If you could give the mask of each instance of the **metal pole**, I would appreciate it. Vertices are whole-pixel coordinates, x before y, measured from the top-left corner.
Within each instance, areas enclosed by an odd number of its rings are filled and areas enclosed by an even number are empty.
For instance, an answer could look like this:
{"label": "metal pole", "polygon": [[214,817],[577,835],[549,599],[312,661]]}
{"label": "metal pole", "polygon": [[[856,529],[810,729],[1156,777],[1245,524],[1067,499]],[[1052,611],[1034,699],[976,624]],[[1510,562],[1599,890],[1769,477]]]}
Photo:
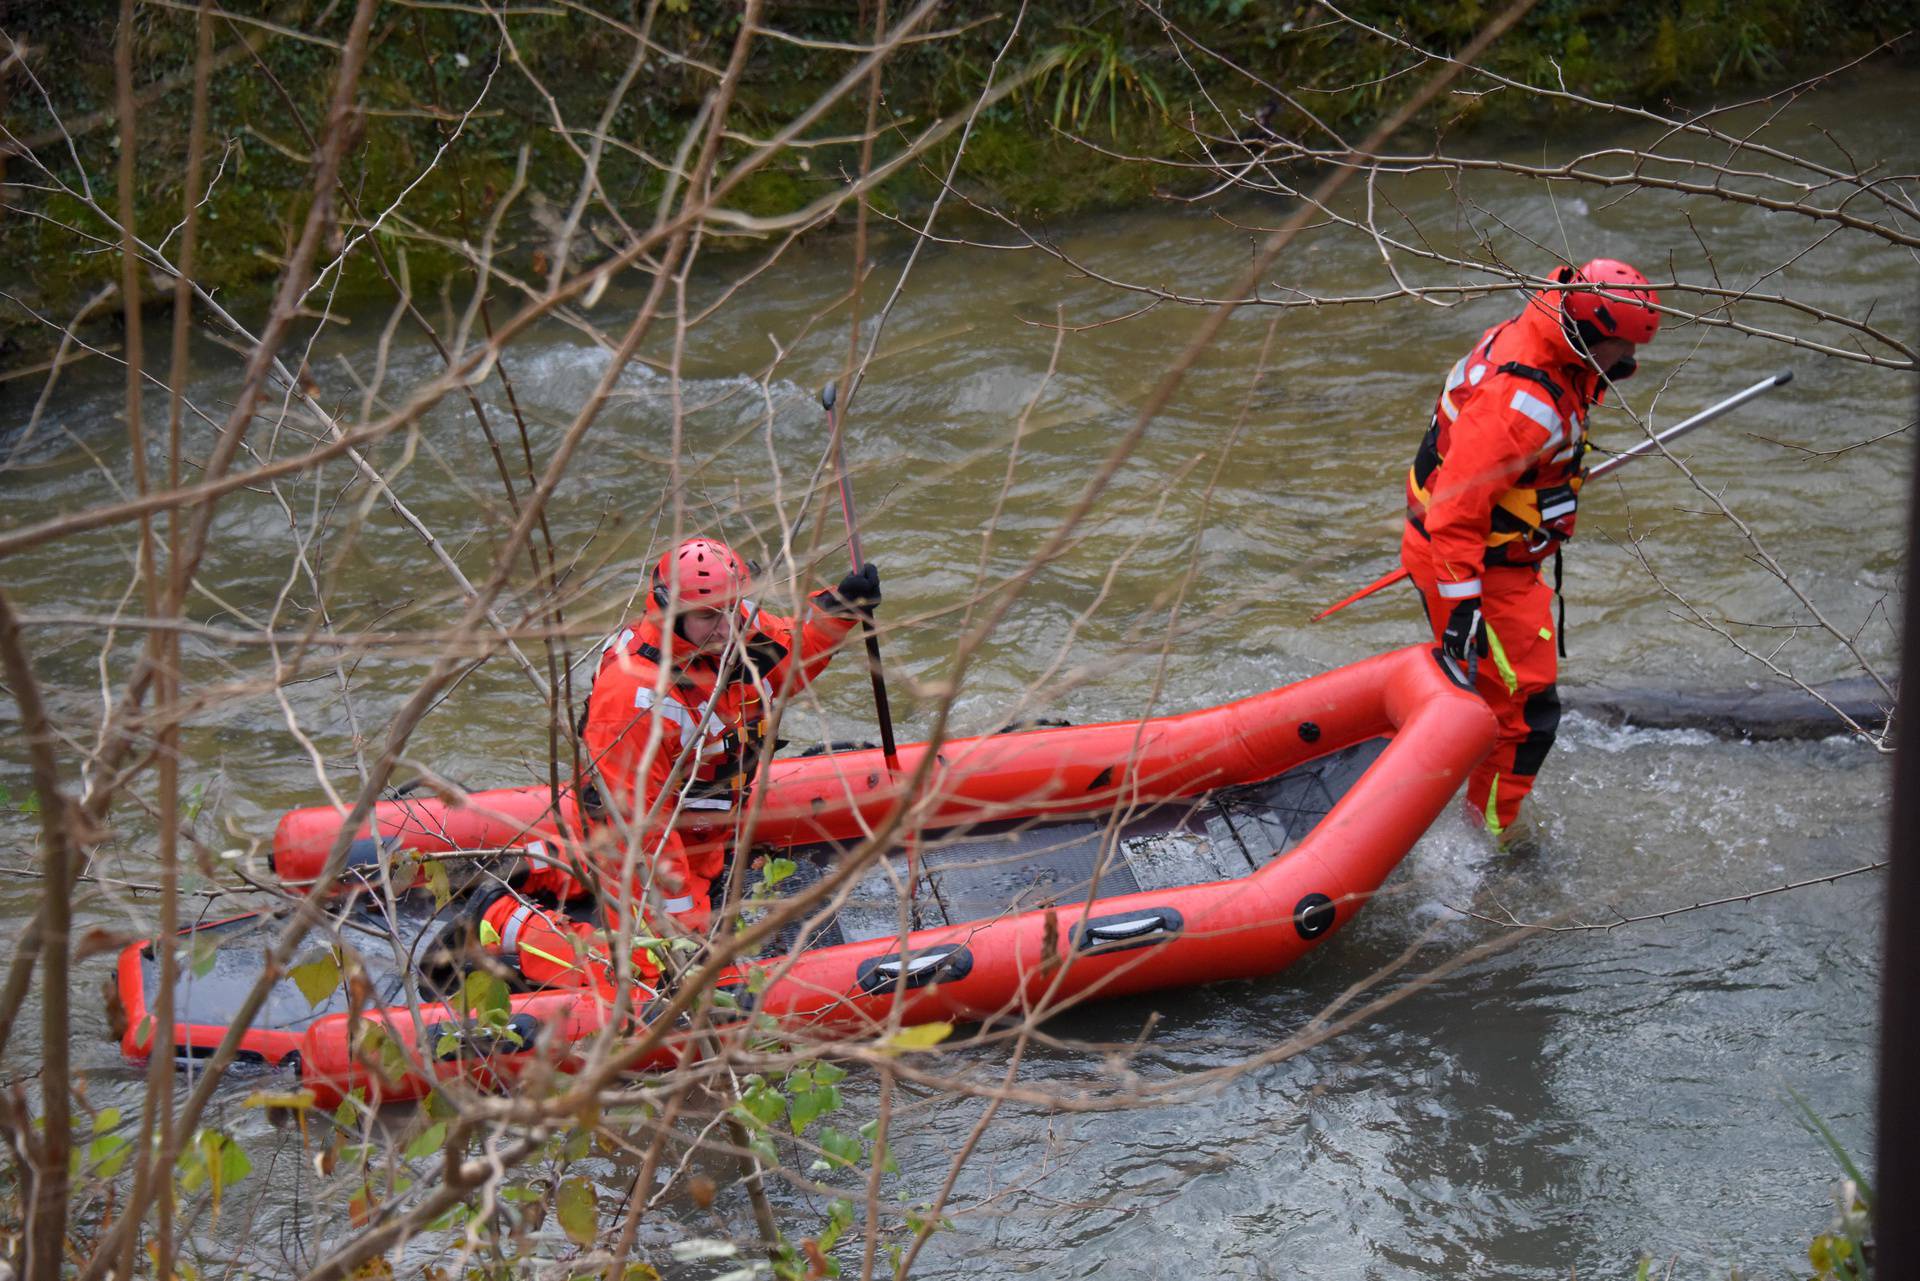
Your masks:
{"label": "metal pole", "polygon": [[1793,372],[1788,368],[1700,412],[1650,439],[1642,441],[1591,468],[1586,479],[1590,481],[1599,479],[1634,459],[1647,455],[1732,410],[1777,387],[1784,386],[1792,380]]}

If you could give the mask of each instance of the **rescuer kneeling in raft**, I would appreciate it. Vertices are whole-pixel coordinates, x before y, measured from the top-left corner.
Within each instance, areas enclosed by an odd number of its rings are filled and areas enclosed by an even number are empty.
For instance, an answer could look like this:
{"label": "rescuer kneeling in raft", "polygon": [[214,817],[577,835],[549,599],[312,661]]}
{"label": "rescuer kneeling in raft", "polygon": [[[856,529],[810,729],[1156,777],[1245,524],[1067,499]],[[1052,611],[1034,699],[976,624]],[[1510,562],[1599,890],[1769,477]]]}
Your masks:
{"label": "rescuer kneeling in raft", "polygon": [[[581,732],[584,775],[577,784],[590,885],[585,885],[541,843],[528,848],[532,869],[518,888],[562,901],[597,893],[609,925],[617,930],[623,902],[637,932],[643,920],[662,933],[662,913],[690,935],[705,935],[711,912],[711,887],[723,870],[728,851],[718,844],[690,853],[672,821],[682,810],[731,811],[742,808],[762,757],[772,749],[766,734],[768,710],[822,673],[840,642],[881,603],[877,568],[871,563],[809,598],[801,619],[771,615],[749,598],[754,569],[727,544],[695,536],[664,554],[652,572],[646,612],[608,638],[596,671]],[[482,909],[481,943],[504,958],[517,955],[521,975],[536,985],[577,986],[608,982],[608,954],[593,924],[556,914],[509,890]],[[643,949],[635,949],[635,973],[649,982],[659,971]]]}
{"label": "rescuer kneeling in raft", "polygon": [[[1434,638],[1495,711],[1500,727],[1496,747],[1469,778],[1466,803],[1503,848],[1524,849],[1535,844],[1515,823],[1554,740],[1561,712],[1556,682],[1559,645],[1553,612],[1562,544],[1572,537],[1585,467],[1588,415],[1610,386],[1634,374],[1636,346],[1653,339],[1660,323],[1659,298],[1643,274],[1624,262],[1602,258],[1554,272],[1551,286],[1529,295],[1520,315],[1488,330],[1446,376],[1434,414],[1409,473],[1401,561],[1419,589]],[[1544,582],[1540,566],[1550,557],[1555,561],[1555,587]]]}

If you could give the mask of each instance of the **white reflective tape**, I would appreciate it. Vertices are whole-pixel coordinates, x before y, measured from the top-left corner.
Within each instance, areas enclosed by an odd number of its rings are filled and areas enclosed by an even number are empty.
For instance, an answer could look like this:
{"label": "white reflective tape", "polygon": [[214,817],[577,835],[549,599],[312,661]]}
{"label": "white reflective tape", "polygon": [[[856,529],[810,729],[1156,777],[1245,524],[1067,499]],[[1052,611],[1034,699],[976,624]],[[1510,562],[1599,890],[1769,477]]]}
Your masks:
{"label": "white reflective tape", "polygon": [[696,905],[692,896],[688,895],[664,900],[663,906],[669,913],[678,913],[691,910]]}
{"label": "white reflective tape", "polygon": [[1445,381],[1445,390],[1449,392],[1456,388],[1467,378],[1466,367],[1466,358],[1462,357],[1449,372]]}
{"label": "white reflective tape", "polygon": [[676,725],[684,735],[692,736],[694,732],[694,719],[686,708],[670,697],[657,699],[652,688],[641,687],[635,693],[635,707],[642,711],[651,711]]}
{"label": "white reflective tape", "polygon": [[1476,386],[1481,382],[1485,375],[1488,367],[1484,364],[1475,364],[1469,372],[1468,381],[1471,385]]}
{"label": "white reflective tape", "polygon": [[536,908],[530,904],[521,904],[509,918],[501,934],[500,951],[505,952],[517,951],[520,934],[528,920],[535,914]]}
{"label": "white reflective tape", "polygon": [[635,638],[635,632],[630,628],[626,628],[616,635],[610,636],[602,648],[609,652],[624,654],[629,643]]}
{"label": "white reflective tape", "polygon": [[536,840],[525,844],[524,849],[529,863],[536,868],[546,869],[556,866],[555,862],[549,857],[547,845],[544,841]]}
{"label": "white reflective tape", "polygon": [[1456,420],[1459,412],[1458,406],[1452,401],[1450,390],[1443,391],[1439,404],[1441,411],[1449,424]]}
{"label": "white reflective tape", "polygon": [[1482,595],[1482,587],[1480,578],[1454,583],[1437,583],[1437,592],[1442,599],[1457,600]]}
{"label": "white reflective tape", "polygon": [[730,810],[734,808],[730,800],[719,798],[706,798],[688,798],[684,803],[684,808],[694,810]]}
{"label": "white reflective tape", "polygon": [[1552,439],[1550,443],[1557,442],[1562,432],[1562,418],[1551,405],[1525,390],[1518,390],[1513,395],[1510,406],[1534,421],[1547,431]]}
{"label": "white reflective tape", "polygon": [[1542,508],[1541,515],[1543,521],[1550,521],[1571,513],[1576,510],[1577,504],[1573,498],[1568,498],[1551,506]]}

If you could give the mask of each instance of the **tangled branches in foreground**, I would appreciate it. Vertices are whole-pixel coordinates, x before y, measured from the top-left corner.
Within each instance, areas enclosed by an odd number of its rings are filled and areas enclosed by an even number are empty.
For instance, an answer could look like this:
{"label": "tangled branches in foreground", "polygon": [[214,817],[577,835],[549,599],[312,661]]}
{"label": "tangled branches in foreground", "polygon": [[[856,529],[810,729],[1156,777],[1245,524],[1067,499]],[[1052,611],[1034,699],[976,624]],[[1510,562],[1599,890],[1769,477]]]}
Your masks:
{"label": "tangled branches in foreground", "polygon": [[[216,917],[236,898],[273,907],[266,972],[235,1001],[251,1017],[284,975],[364,1009],[371,951],[328,892],[346,873],[343,838],[310,893],[284,891],[263,862],[261,825],[273,809],[323,795],[352,836],[400,776],[459,800],[463,772],[507,765],[558,800],[579,766],[573,723],[597,644],[631,612],[652,548],[715,528],[765,561],[768,590],[794,608],[843,556],[813,387],[835,381],[850,431],[887,418],[887,382],[919,368],[887,322],[941,255],[1078,279],[1073,306],[1021,296],[1008,307],[1047,334],[1047,364],[984,444],[857,460],[869,518],[903,524],[967,491],[978,554],[945,553],[938,591],[888,619],[880,640],[927,660],[889,669],[930,743],[1044,714],[1121,671],[1159,700],[1174,656],[1270,593],[1264,584],[1192,600],[1233,444],[1267,411],[1281,334],[1357,312],[1410,324],[1534,287],[1577,247],[1566,218],[1631,217],[1650,249],[1675,354],[1620,406],[1631,435],[1716,343],[1847,370],[1855,416],[1814,444],[1761,440],[1776,462],[1879,458],[1912,424],[1884,418],[1917,361],[1900,320],[1818,274],[1896,275],[1920,245],[1912,175],[1781,125],[1814,86],[1681,119],[1477,70],[1474,59],[1528,8],[1522,0],[1448,55],[1325,7],[1317,13],[1399,63],[1365,138],[1323,124],[1309,97],[1224,61],[1162,9],[1140,10],[1166,42],[1151,53],[1031,51],[1022,7],[952,114],[903,120],[886,104],[887,71],[909,49],[955,35],[931,0],[810,48],[830,68],[790,110],[767,107],[765,50],[800,40],[757,2],[685,45],[684,5],[648,4],[630,19],[477,5],[472,71],[419,104],[440,138],[392,199],[370,202],[362,135],[369,49],[398,37],[388,6],[365,0],[307,28],[281,14],[253,24],[325,60],[320,108],[261,74],[308,169],[269,301],[257,314],[202,287],[195,266],[218,242],[205,193],[243,180],[209,95],[226,13],[200,4],[179,221],[136,225],[132,163],[148,138],[130,50],[149,7],[126,4],[117,49],[118,178],[88,170],[64,125],[51,141],[12,137],[9,202],[122,269],[70,316],[37,316],[58,344],[0,459],[9,484],[45,484],[49,442],[93,452],[80,503],[13,504],[1,536],[0,644],[32,792],[14,816],[37,833],[39,892],[0,993],[0,1054],[10,1049],[4,1116],[29,1276],[193,1275],[238,1240],[251,1268],[327,1278],[424,1265],[431,1275],[655,1276],[677,1265],[801,1276],[911,1274],[991,1125],[1009,1108],[1061,1113],[1147,1108],[1208,1097],[1552,926],[1504,930],[1434,966],[1415,947],[1304,1018],[1296,1034],[1201,1071],[1141,1064],[1142,1039],[1087,1044],[1048,1029],[1069,1004],[1046,986],[968,1031],[889,1020],[830,1039],[754,1016],[723,984],[729,962],[832,910],[924,827],[938,753],[925,753],[896,813],[796,891],[777,857],[731,887],[748,923],[668,962],[646,1029],[533,1063],[505,1095],[453,1078],[409,1114],[236,1080],[237,1036],[226,1036],[184,1075],[160,1055],[127,1105],[93,1101],[70,1050],[92,1011],[90,958]],[[1803,684],[1851,668],[1892,694],[1885,562],[1836,588],[1695,465],[1669,454],[1702,519],[1727,532],[1759,578],[1721,596],[1676,568],[1672,529],[1626,522],[1619,540],[1676,613],[1779,677]],[[1132,264],[1025,219],[966,178],[974,123],[1013,110],[1094,150],[1104,106],[1174,113],[1187,140],[1176,155],[1125,155],[1195,209],[1192,272],[1143,252]],[[1067,414],[1046,399],[1086,346],[1124,326],[1160,325],[1165,345],[1096,457],[1058,466],[1037,528],[1017,466]],[[503,77],[544,102],[574,169],[477,180],[463,234],[451,238],[410,218],[408,194],[429,171],[458,166]],[[1599,141],[1544,158],[1417,132],[1448,97],[1497,93],[1550,99]],[[1230,353],[1253,350],[1227,394],[1226,447],[1127,489],[1158,422]],[[623,49],[624,70],[588,117],[520,51],[525,22],[586,22]],[[1017,605],[1050,573],[1076,585],[1021,679],[982,714],[974,682]],[[124,376],[124,449],[105,458],[61,405],[81,353]],[[970,1099],[977,1110],[931,1182],[901,1176],[895,1135],[931,1098]],[[360,895],[397,914],[416,870],[434,901],[505,879],[504,864],[389,865]],[[669,74],[698,101],[672,154],[635,154],[621,121]],[[840,292],[749,310],[747,300],[815,273],[813,232],[852,222],[852,270]],[[771,210],[735,200],[767,173],[814,173],[812,156],[835,156],[832,179]],[[1098,1069],[1063,1086],[1021,1077],[1034,1049],[1090,1051]],[[831,735],[855,720],[809,690],[775,716]],[[11,41],[8,72],[59,121],[72,111]],[[219,959],[186,947],[158,950],[163,993]],[[890,178],[930,174],[939,198],[911,215],[891,208]],[[754,364],[713,355],[743,323],[775,323]],[[1308,591],[1352,567],[1323,547],[1294,561]],[[1103,607],[1141,573],[1155,586],[1119,623]],[[505,1008],[486,976],[460,991],[482,1019]],[[1777,230],[1760,256],[1727,229],[1760,217]],[[670,1033],[699,1053],[631,1072]],[[237,1139],[232,1096],[280,1127]],[[1884,749],[1889,721],[1839,726]],[[87,323],[107,309],[123,318],[117,343]],[[903,232],[870,257],[875,215]],[[149,302],[171,301],[164,356]],[[175,1014],[163,999],[150,1030],[169,1043]],[[1311,267],[1314,254],[1340,262],[1350,289]],[[1359,511],[1394,515],[1391,483]]]}

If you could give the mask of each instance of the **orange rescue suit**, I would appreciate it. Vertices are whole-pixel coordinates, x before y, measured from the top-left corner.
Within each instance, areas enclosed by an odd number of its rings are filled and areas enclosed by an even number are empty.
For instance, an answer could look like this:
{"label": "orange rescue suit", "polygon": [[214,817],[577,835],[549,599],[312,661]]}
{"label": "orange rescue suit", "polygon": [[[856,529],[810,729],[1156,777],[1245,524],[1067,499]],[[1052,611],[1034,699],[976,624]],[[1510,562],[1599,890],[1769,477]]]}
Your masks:
{"label": "orange rescue suit", "polygon": [[[602,806],[600,822],[620,828],[615,812],[640,833],[643,855],[635,874],[644,879],[650,863],[668,912],[705,926],[709,884],[723,869],[725,851],[714,846],[690,858],[671,820],[679,809],[730,810],[738,805],[766,745],[764,737],[768,707],[817,677],[858,620],[824,612],[810,602],[805,622],[768,613],[749,600],[738,606],[738,640],[723,654],[703,654],[664,628],[657,607],[620,630],[606,643],[592,689],[583,732],[586,771]],[[600,886],[618,886],[623,842],[591,842]]]}
{"label": "orange rescue suit", "polygon": [[1437,642],[1457,601],[1480,596],[1491,654],[1479,664],[1475,683],[1501,722],[1496,748],[1469,779],[1468,803],[1495,834],[1513,823],[1554,740],[1560,716],[1552,590],[1542,581],[1539,565],[1573,535],[1586,448],[1588,412],[1602,399],[1605,383],[1573,346],[1562,325],[1558,296],[1551,292],[1531,296],[1519,317],[1489,329],[1449,372],[1407,481],[1407,523],[1402,542],[1402,562],[1420,591]]}

